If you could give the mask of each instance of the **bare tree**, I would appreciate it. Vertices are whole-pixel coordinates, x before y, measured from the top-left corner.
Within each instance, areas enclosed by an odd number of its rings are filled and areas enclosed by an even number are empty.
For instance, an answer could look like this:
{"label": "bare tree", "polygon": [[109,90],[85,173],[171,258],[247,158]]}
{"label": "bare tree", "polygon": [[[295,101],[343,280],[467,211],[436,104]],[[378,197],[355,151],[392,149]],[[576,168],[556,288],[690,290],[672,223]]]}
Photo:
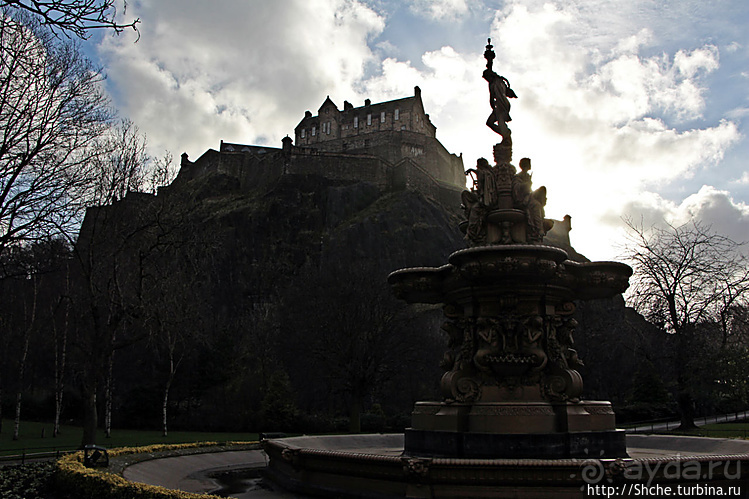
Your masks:
{"label": "bare tree", "polygon": [[130,192],[139,192],[143,190],[146,184],[147,174],[147,166],[150,159],[146,152],[146,139],[133,122],[127,119],[121,119],[117,124],[102,135],[97,142],[96,149],[100,153],[90,159],[95,180],[87,200],[88,204],[95,206],[109,205],[118,200],[122,199]]}
{"label": "bare tree", "polygon": [[100,89],[101,76],[83,56],[74,44],[60,42],[33,20],[11,17],[5,8],[0,15],[0,250],[18,242],[38,239],[77,227],[84,206],[85,194],[92,182],[92,160],[98,153],[94,142],[108,126],[111,116],[107,101]]}
{"label": "bare tree", "polygon": [[[706,347],[722,348],[727,346],[731,330],[728,326],[732,310],[746,303],[749,296],[749,261],[742,251],[743,245],[714,232],[696,220],[680,226],[653,227],[645,229],[628,220],[629,242],[626,255],[634,271],[633,283],[628,294],[628,299],[635,309],[672,336],[674,343],[673,352],[678,393],[677,397],[683,428],[694,427],[694,386],[701,382],[698,370],[698,361],[704,358],[705,351],[699,351]],[[721,341],[706,341],[715,324],[721,325]]]}
{"label": "bare tree", "polygon": [[162,427],[162,436],[168,436],[168,414],[170,391],[177,373],[191,346],[199,343],[203,329],[203,319],[193,302],[185,294],[186,290],[195,288],[197,279],[201,272],[199,258],[200,248],[210,247],[210,243],[199,241],[198,230],[190,231],[190,224],[185,221],[184,214],[185,213],[171,211],[169,221],[160,220],[155,238],[144,254],[148,259],[148,272],[144,281],[144,316],[149,329],[149,340],[158,363],[164,372],[161,403]]}
{"label": "bare tree", "polygon": [[[352,265],[346,268],[322,269],[306,268],[285,297],[282,323],[284,347],[294,355],[299,365],[308,362],[305,376],[323,378],[335,398],[346,405],[349,415],[349,431],[357,434],[361,429],[360,417],[368,396],[396,374],[399,364],[413,362],[420,349],[421,334],[405,333],[409,319],[413,317],[414,309],[397,301],[392,295],[384,280],[372,283],[372,274],[363,266]],[[350,301],[353,296],[356,301],[355,305]]]}
{"label": "bare tree", "polygon": [[174,163],[172,154],[168,150],[164,152],[164,156],[156,159],[151,162],[150,169],[147,174],[146,185],[146,190],[153,194],[157,194],[159,187],[167,186],[173,181],[176,176],[178,169]]}
{"label": "bare tree", "polygon": [[[128,22],[121,23],[117,21],[117,2],[113,0],[2,0],[0,5],[13,9],[22,10],[34,14],[40,19],[41,23],[65,34],[70,33],[86,40],[89,36],[89,30],[98,29],[110,29],[119,34],[126,28],[131,28],[137,32],[138,19]],[[127,7],[127,1],[122,1],[122,8],[124,12]]]}
{"label": "bare tree", "polygon": [[131,345],[148,336],[138,322],[140,307],[139,284],[142,279],[142,271],[137,258],[133,258],[139,237],[152,226],[148,220],[135,219],[131,221],[125,220],[122,213],[117,213],[105,207],[90,210],[83,227],[89,227],[88,232],[83,231],[75,251],[80,281],[76,287],[75,306],[79,313],[79,328],[75,343],[82,356],[81,373],[81,387],[83,394],[83,445],[95,443],[96,429],[98,425],[97,394],[102,379],[111,384],[109,367],[114,351]]}
{"label": "bare tree", "polygon": [[119,124],[100,136],[96,142],[99,152],[91,161],[94,180],[86,193],[88,208],[76,243],[74,254],[77,261],[79,282],[76,307],[81,314],[82,331],[77,336],[76,347],[83,353],[82,380],[84,424],[83,445],[95,443],[95,433],[98,425],[97,398],[101,380],[105,380],[105,423],[111,428],[114,351],[139,341],[147,336],[143,327],[138,327],[141,313],[144,257],[137,249],[140,240],[156,227],[157,216],[149,211],[151,196],[147,196],[148,201],[131,212],[112,205],[132,192],[139,192],[143,186],[148,158],[145,152],[145,138],[129,120],[121,120]]}

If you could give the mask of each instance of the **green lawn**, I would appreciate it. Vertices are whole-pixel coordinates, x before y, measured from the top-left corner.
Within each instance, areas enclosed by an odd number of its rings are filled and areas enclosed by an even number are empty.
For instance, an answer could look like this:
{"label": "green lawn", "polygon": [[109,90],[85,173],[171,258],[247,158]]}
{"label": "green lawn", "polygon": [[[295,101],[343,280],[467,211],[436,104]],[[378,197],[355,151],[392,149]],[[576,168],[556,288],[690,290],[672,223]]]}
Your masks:
{"label": "green lawn", "polygon": [[719,423],[706,425],[699,428],[696,433],[701,436],[706,436],[720,438],[734,438],[738,437],[743,438],[749,438],[749,422],[740,422],[738,423]]}
{"label": "green lawn", "polygon": [[[20,438],[16,441],[12,440],[13,430],[13,420],[3,420],[0,436],[0,456],[18,454],[24,451],[28,453],[74,449],[80,446],[82,435],[82,428],[71,426],[62,426],[58,437],[52,438],[52,423],[21,422]],[[258,433],[244,433],[172,432],[166,437],[162,437],[160,431],[129,430],[113,430],[111,438],[106,438],[102,430],[97,437],[97,444],[109,448],[131,446],[140,446],[154,444],[166,444],[211,441],[223,442],[230,441],[258,441]],[[41,438],[44,430],[45,437]]]}

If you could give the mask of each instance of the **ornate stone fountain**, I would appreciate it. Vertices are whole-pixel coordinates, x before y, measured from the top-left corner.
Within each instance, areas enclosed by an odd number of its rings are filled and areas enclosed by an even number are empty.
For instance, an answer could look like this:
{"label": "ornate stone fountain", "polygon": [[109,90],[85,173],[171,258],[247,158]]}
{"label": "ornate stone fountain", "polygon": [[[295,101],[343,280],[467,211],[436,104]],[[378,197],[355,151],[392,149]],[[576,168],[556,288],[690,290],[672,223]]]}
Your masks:
{"label": "ornate stone fountain", "polygon": [[[467,221],[460,225],[470,247],[453,253],[445,266],[434,268],[409,268],[395,271],[387,278],[396,296],[410,303],[443,304],[445,321],[442,327],[450,339],[441,365],[446,371],[440,382],[444,401],[417,403],[412,416],[412,427],[405,432],[405,452],[412,455],[498,458],[626,456],[624,431],[615,429],[614,414],[608,402],[582,400],[583,382],[577,368],[583,364],[573,347],[577,322],[573,317],[576,300],[611,297],[626,291],[632,271],[627,265],[614,262],[578,263],[568,260],[565,250],[543,245],[543,238],[554,222],[545,219],[546,188],[532,189],[529,158],[520,159],[520,172],[512,163],[512,146],[507,126],[501,143],[494,147],[495,166],[482,158],[469,173],[474,180],[472,189],[463,192],[462,199]],[[493,52],[488,44],[486,55],[491,92],[493,82],[501,83],[497,90],[507,92],[510,84],[491,70]],[[509,105],[500,96],[491,98]]]}

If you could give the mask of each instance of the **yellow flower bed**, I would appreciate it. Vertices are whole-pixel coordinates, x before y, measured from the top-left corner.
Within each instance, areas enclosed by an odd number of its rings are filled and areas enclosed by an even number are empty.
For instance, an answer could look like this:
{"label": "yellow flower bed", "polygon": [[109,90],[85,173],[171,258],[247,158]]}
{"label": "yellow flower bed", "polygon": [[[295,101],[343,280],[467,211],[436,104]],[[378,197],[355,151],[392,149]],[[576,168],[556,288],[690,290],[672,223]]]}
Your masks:
{"label": "yellow flower bed", "polygon": [[[218,495],[196,494],[135,482],[131,482],[116,474],[105,471],[84,466],[83,461],[83,451],[64,456],[56,462],[57,471],[56,476],[56,482],[58,490],[70,493],[75,497],[85,499],[221,499]],[[162,444],[139,447],[125,447],[108,450],[109,457],[113,457],[131,454],[149,454],[157,452],[205,447],[218,445],[218,442],[196,442],[198,443],[174,444],[168,445]],[[232,442],[232,444],[247,444],[251,442]]]}

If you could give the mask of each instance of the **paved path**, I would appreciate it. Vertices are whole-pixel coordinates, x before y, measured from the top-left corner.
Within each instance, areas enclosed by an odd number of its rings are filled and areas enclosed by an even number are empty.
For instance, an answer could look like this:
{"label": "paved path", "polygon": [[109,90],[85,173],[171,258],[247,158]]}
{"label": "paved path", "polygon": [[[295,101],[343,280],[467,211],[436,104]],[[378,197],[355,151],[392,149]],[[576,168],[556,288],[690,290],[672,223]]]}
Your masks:
{"label": "paved path", "polygon": [[[209,493],[216,490],[220,487],[219,483],[208,476],[211,472],[237,470],[266,466],[266,458],[263,452],[259,450],[246,450],[196,454],[162,458],[140,462],[126,468],[123,473],[124,478],[132,481],[195,493]],[[288,497],[288,498],[297,496],[269,491],[255,486],[246,492],[230,496],[241,499],[252,499]]]}

